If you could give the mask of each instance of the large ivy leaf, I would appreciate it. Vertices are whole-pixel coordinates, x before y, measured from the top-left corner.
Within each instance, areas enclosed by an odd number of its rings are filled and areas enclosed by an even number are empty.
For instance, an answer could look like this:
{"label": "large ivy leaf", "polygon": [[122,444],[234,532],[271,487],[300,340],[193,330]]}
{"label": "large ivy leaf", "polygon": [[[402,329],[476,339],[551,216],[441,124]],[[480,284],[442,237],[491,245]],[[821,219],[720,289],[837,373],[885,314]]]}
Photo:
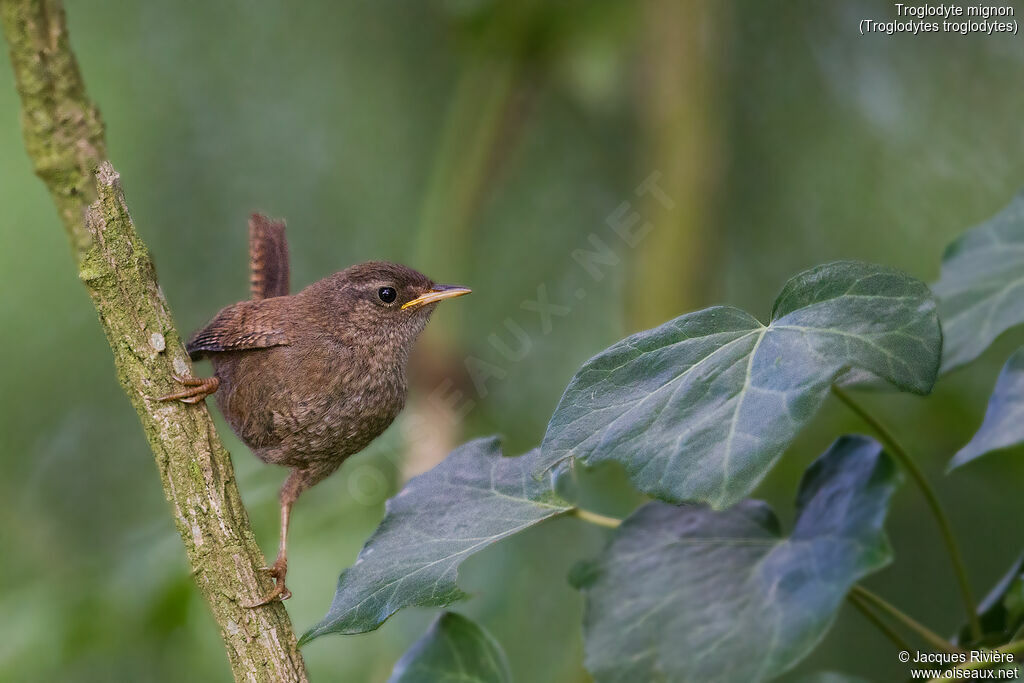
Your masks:
{"label": "large ivy leaf", "polygon": [[702,505],[673,506],[659,501],[643,506],[620,526],[603,555],[574,572],[573,580],[585,593],[584,635],[587,667],[599,683],[643,681],[752,682],[769,679],[791,668],[822,639],[847,592],[858,579],[890,562],[891,552],[882,527],[890,498],[900,479],[894,464],[875,442],[865,437],[842,437],[805,472],[797,498],[798,516],[791,536],[781,538],[777,519],[766,504],[749,499],[721,513]]}
{"label": "large ivy leaf", "polygon": [[355,564],[341,574],[331,607],[322,621],[303,636],[302,643],[329,632],[358,633],[375,629],[398,609],[410,606],[445,606],[466,596],[456,585],[458,567],[467,557],[494,542],[571,508],[554,494],[552,479],[539,481],[529,475],[537,467],[538,449],[519,457],[503,457],[497,438],[474,440],[454,450],[440,465],[413,479],[387,503],[385,518],[360,552]]}
{"label": "large ivy leaf", "polygon": [[446,612],[438,617],[424,636],[417,641],[396,664],[388,683],[508,683],[511,679],[506,658],[502,649],[493,637],[472,621],[456,613]]}
{"label": "large ivy leaf", "polygon": [[852,368],[879,377],[903,390],[926,394],[934,383],[940,358],[941,336],[933,300],[925,284],[890,268],[853,262],[837,262],[808,270],[789,281],[776,301],[769,326],[742,311],[731,307],[715,307],[692,313],[621,341],[585,363],[568,386],[550,422],[542,446],[544,470],[575,459],[591,464],[609,459],[621,462],[639,490],[670,502],[701,501],[722,509],[742,499],[756,486],[824,400],[831,383]]}
{"label": "large ivy leaf", "polygon": [[950,462],[950,470],[963,465],[987,453],[1024,442],[1024,347],[1012,355],[999,375],[994,391],[990,399],[982,425],[971,441],[958,452]]}
{"label": "large ivy leaf", "polygon": [[970,627],[966,623],[962,626],[956,640],[957,644],[975,647],[995,647],[1009,642],[1024,624],[1024,554],[1021,554],[978,606],[979,617],[984,635],[980,641],[973,640]]}
{"label": "large ivy leaf", "polygon": [[991,219],[974,227],[948,246],[944,254],[940,278],[934,286],[945,336],[945,344],[942,371],[946,372],[975,359],[1004,331],[1024,321],[1024,191],[1016,196],[1006,208]]}

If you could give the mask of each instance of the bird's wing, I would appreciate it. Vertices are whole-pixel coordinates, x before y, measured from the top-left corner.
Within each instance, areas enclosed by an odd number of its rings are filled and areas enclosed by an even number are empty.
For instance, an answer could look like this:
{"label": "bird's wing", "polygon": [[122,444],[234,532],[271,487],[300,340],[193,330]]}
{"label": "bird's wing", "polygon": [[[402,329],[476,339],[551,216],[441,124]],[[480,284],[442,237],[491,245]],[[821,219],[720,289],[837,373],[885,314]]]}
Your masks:
{"label": "bird's wing", "polygon": [[195,333],[186,346],[191,358],[195,360],[208,353],[261,349],[290,343],[282,315],[282,306],[276,305],[278,301],[258,301],[243,301],[222,309],[208,325]]}
{"label": "bird's wing", "polygon": [[251,299],[256,300],[289,295],[289,258],[284,221],[274,221],[260,214],[252,214],[249,223],[250,270]]}

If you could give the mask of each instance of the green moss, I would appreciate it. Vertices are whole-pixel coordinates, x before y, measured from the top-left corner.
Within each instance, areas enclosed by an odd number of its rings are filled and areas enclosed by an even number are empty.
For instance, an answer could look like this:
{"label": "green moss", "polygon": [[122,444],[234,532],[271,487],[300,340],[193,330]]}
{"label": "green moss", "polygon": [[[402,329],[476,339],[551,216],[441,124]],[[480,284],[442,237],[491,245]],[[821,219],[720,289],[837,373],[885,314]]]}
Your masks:
{"label": "green moss", "polygon": [[197,485],[203,485],[203,475],[198,465],[195,461],[190,461],[188,464],[188,468],[191,475],[193,479]]}

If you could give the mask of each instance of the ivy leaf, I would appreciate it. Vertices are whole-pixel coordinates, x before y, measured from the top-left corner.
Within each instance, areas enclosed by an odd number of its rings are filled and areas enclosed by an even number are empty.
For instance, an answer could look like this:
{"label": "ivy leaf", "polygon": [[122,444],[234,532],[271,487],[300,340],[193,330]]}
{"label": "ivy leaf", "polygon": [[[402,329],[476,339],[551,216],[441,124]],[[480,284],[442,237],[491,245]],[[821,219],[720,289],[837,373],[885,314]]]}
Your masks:
{"label": "ivy leaf", "polygon": [[402,657],[396,665],[387,683],[509,683],[511,678],[507,661],[503,650],[493,637],[472,621],[456,613],[444,612],[434,622],[425,635],[418,640]]}
{"label": "ivy leaf", "polygon": [[759,483],[824,400],[830,385],[853,369],[881,378],[900,389],[922,394],[929,392],[936,378],[941,351],[941,334],[932,297],[922,282],[889,268],[853,262],[837,262],[808,270],[790,280],[776,300],[770,324],[766,326],[743,311],[729,307],[715,307],[692,313],[621,341],[585,363],[568,386],[550,422],[542,446],[542,471],[578,459],[590,465],[607,460],[621,461],[637,489],[669,502],[700,501],[722,509],[744,498]]}
{"label": "ivy leaf", "polygon": [[994,391],[989,401],[984,420],[980,428],[968,444],[957,453],[950,462],[949,469],[954,469],[990,452],[1015,445],[1024,442],[1024,347],[1011,356],[999,375]]}
{"label": "ivy leaf", "polygon": [[1000,213],[970,230],[948,246],[944,254],[940,278],[934,286],[945,336],[945,344],[942,371],[947,372],[976,358],[1004,331],[1024,321],[1024,192],[1020,192]]}
{"label": "ivy leaf", "polygon": [[969,625],[962,625],[957,638],[957,644],[965,644],[975,647],[996,647],[1007,643],[1024,624],[1024,554],[1021,554],[1006,573],[997,583],[979,605],[979,617],[984,635],[980,641],[974,641]]}
{"label": "ivy leaf", "polygon": [[643,506],[620,526],[601,557],[574,572],[573,581],[585,594],[584,636],[587,668],[599,683],[664,680],[706,683],[767,680],[793,667],[823,638],[848,590],[857,580],[889,563],[892,554],[882,526],[890,498],[901,478],[892,460],[870,438],[842,437],[804,473],[797,499],[798,516],[791,536],[781,538],[777,519],[767,504],[749,499],[721,513],[695,503],[676,506],[656,501]]}
{"label": "ivy leaf", "polygon": [[387,505],[384,519],[359,554],[355,564],[341,574],[332,604],[325,618],[302,637],[302,644],[327,633],[360,633],[375,629],[397,610],[411,606],[445,606],[466,596],[456,585],[458,567],[468,556],[499,540],[571,508],[554,494],[552,479],[539,481],[529,475],[537,467],[538,449],[519,457],[503,457],[498,438],[475,439],[455,450],[435,468],[411,480]]}

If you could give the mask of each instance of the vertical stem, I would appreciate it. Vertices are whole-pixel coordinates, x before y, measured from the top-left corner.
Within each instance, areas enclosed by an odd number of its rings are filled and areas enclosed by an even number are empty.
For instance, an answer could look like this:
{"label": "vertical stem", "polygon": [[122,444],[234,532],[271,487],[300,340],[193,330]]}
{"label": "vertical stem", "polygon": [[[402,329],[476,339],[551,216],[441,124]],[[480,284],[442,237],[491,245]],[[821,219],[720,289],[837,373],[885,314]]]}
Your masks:
{"label": "vertical stem", "polygon": [[972,634],[975,639],[980,639],[983,633],[977,611],[977,605],[971,590],[964,562],[949,521],[934,490],[916,463],[885,426],[857,403],[849,393],[834,384],[831,390],[842,402],[870,426],[875,431],[890,453],[897,458],[921,491],[938,525],[952,564],[966,611]]}
{"label": "vertical stem", "polygon": [[651,229],[633,253],[628,289],[635,292],[657,291],[658,297],[633,296],[629,301],[626,320],[631,329],[646,329],[685,311],[700,307],[707,297],[710,283],[714,282],[715,203],[722,175],[724,113],[720,97],[728,70],[722,68],[732,3],[727,0],[648,0],[640,4],[641,30],[638,82],[642,84],[635,95],[640,132],[640,177],[647,177],[654,171],[661,175],[659,183],[672,204],[667,208],[662,197],[648,193],[636,207]]}

